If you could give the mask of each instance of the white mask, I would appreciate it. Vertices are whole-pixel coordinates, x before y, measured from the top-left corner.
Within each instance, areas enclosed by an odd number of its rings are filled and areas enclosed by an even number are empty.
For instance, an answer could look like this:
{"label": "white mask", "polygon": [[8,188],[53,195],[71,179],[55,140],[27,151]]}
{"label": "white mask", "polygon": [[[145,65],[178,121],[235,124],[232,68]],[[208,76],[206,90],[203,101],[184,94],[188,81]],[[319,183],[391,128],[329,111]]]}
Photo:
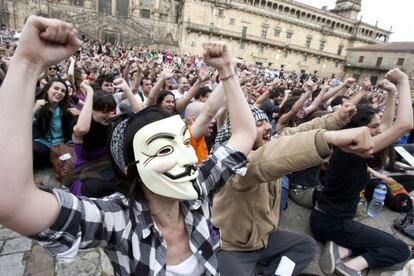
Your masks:
{"label": "white mask", "polygon": [[154,122],[143,127],[136,133],[133,139],[133,145],[135,160],[138,161],[137,168],[140,176],[145,186],[154,193],[168,197],[185,200],[190,200],[197,199],[202,190],[196,180],[198,173],[195,166],[197,161],[197,157],[193,148],[190,144],[190,138],[189,131],[179,115],[170,117]]}

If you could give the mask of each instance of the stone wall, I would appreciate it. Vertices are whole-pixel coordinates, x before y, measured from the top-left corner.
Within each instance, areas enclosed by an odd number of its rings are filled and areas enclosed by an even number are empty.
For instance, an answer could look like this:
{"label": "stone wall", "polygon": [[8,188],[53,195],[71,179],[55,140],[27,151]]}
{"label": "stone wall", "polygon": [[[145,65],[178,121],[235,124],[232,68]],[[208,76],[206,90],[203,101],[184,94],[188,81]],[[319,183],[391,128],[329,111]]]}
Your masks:
{"label": "stone wall", "polygon": [[[375,77],[379,80],[383,78],[386,72],[393,68],[397,67],[404,71],[409,76],[411,89],[414,89],[414,61],[413,56],[414,48],[412,52],[401,52],[379,51],[367,51],[353,50],[349,52],[345,65],[345,72],[347,77],[357,77],[361,80],[366,77],[371,78]],[[382,58],[382,62],[377,67],[378,58]],[[399,59],[403,59],[403,64],[398,64]]]}

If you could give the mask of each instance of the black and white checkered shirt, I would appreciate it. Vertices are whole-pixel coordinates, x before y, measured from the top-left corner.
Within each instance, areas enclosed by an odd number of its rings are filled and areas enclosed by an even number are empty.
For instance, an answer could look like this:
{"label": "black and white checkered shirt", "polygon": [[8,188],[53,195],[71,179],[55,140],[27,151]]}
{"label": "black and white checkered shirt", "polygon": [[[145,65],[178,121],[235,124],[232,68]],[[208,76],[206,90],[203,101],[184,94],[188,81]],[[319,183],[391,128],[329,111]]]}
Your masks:
{"label": "black and white checkered shirt", "polygon": [[[57,189],[53,190],[61,205],[61,211],[54,225],[32,238],[39,240],[47,252],[59,259],[70,261],[74,259],[79,249],[95,247],[103,247],[112,264],[116,275],[166,275],[167,243],[154,224],[150,211],[145,203],[135,201],[135,203],[131,205],[123,194],[117,193],[103,199],[91,199],[83,197],[77,197],[64,191]],[[246,169],[246,158],[244,154],[235,151],[229,146],[220,146],[215,150],[207,161],[203,162],[199,169],[198,181],[203,188],[203,198],[192,201],[183,201],[180,206],[183,214],[188,235],[190,248],[196,257],[206,267],[206,275],[218,275],[218,265],[215,253],[219,246],[219,238],[212,229],[209,206],[212,195],[235,173],[244,173]]]}

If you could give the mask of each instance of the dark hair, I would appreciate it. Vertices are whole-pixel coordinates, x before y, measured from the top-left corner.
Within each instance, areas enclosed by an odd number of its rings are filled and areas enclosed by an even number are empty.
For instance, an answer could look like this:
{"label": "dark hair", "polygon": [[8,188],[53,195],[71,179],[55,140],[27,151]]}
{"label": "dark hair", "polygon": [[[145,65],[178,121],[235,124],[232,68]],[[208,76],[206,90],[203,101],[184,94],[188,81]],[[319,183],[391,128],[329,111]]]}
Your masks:
{"label": "dark hair", "polygon": [[101,74],[103,75],[99,75],[97,79],[95,80],[94,85],[96,89],[101,89],[101,87],[104,81],[109,82],[113,82],[115,77],[114,76],[113,74]]}
{"label": "dark hair", "polygon": [[352,128],[364,126],[368,125],[371,120],[373,119],[376,114],[378,114],[378,111],[372,107],[368,105],[358,105],[357,108],[357,113],[353,116],[351,120],[345,127],[346,128]]}
{"label": "dark hair", "polygon": [[337,96],[331,101],[330,106],[333,107],[334,107],[338,105],[342,105],[344,103],[344,99],[349,99],[349,97],[345,96]]}
{"label": "dark hair", "polygon": [[110,155],[113,170],[120,183],[119,189],[127,195],[128,199],[132,202],[136,200],[145,202],[146,200],[143,188],[143,184],[135,164],[136,163],[133,146],[133,140],[137,132],[143,127],[151,123],[170,117],[172,115],[155,106],[150,106],[138,112],[119,116],[113,125],[114,129],[118,123],[127,118],[128,122],[125,130],[123,148],[125,163],[127,167],[127,171],[126,176],[122,168],[117,167],[112,155]]}
{"label": "dark hair", "polygon": [[286,100],[280,108],[280,110],[278,116],[280,117],[284,114],[289,112],[292,108],[295,103],[299,100],[299,97],[295,96],[291,96]]}
{"label": "dark hair", "polygon": [[[95,157],[94,151],[105,148],[110,134],[111,126],[109,125],[103,125],[99,123],[92,119],[90,127],[88,133],[83,136],[83,147],[82,155],[85,160],[90,160]],[[103,91],[98,91],[94,93],[93,102],[93,110],[98,111],[107,112],[114,111],[116,107],[116,103],[113,96]]]}
{"label": "dark hair", "polygon": [[98,111],[107,112],[114,111],[117,105],[115,100],[112,95],[109,94],[102,90],[99,90],[94,93],[93,102],[93,110]]}
{"label": "dark hair", "polygon": [[159,107],[161,107],[161,104],[166,96],[170,95],[173,96],[175,102],[175,97],[173,93],[170,91],[164,90],[162,91],[161,91],[156,100],[156,105]]}
{"label": "dark hair", "polygon": [[209,87],[205,86],[204,86],[199,89],[194,97],[197,100],[201,98],[199,97],[206,97],[208,93],[211,93],[211,89]]}
{"label": "dark hair", "polygon": [[275,88],[271,90],[270,94],[270,98],[275,98],[281,95],[285,95],[284,94],[285,89],[283,88],[282,88],[278,87],[280,88]]}
{"label": "dark hair", "polygon": [[[67,86],[64,80],[58,79],[52,79],[43,88],[36,97],[36,100],[41,99],[48,101],[48,91],[54,83],[58,82],[64,85],[66,89],[66,92],[64,97],[58,104],[61,109],[62,128],[64,139],[67,141],[71,140],[72,131],[73,123],[73,116],[68,109],[71,105],[69,99]],[[43,138],[47,139],[47,136],[51,136],[51,127],[53,114],[50,103],[46,103],[40,110],[38,110],[34,116],[36,124],[35,125],[35,129],[38,135]]]}

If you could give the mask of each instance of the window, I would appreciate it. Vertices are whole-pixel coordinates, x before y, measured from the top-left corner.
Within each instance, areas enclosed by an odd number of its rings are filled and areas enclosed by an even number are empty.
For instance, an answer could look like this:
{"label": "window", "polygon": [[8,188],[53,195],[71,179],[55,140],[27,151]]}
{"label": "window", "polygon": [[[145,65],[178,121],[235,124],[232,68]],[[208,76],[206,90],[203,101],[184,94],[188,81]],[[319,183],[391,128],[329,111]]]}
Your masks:
{"label": "window", "polygon": [[324,51],[325,46],[326,44],[326,40],[321,40],[319,49],[320,51]]}
{"label": "window", "polygon": [[378,76],[371,76],[370,79],[372,85],[376,85],[376,84],[378,80]]}
{"label": "window", "polygon": [[308,55],[304,55],[304,61],[305,63],[308,59]]}
{"label": "window", "polygon": [[358,63],[363,63],[364,61],[364,56],[359,56]]}
{"label": "window", "polygon": [[397,65],[403,65],[404,63],[404,58],[398,58],[396,66]]}
{"label": "window", "polygon": [[81,6],[85,5],[84,4],[84,1],[82,0],[74,0],[74,5]]}
{"label": "window", "polygon": [[248,27],[244,26],[242,28],[242,33],[241,34],[242,38],[246,38],[247,32],[247,28]]}
{"label": "window", "polygon": [[142,9],[141,12],[141,17],[146,18],[150,18],[150,10],[144,9]]}
{"label": "window", "polygon": [[290,44],[291,39],[293,35],[293,33],[291,32],[287,32],[286,37],[286,44]]}
{"label": "window", "polygon": [[284,51],[284,57],[287,58],[288,56],[288,51]]}
{"label": "window", "polygon": [[261,35],[262,36],[260,37],[265,39],[267,36],[267,32],[268,28],[266,27],[262,27]]}
{"label": "window", "polygon": [[101,13],[107,14],[111,14],[111,1],[109,0],[100,0],[99,2],[98,11]]}
{"label": "window", "polygon": [[343,45],[339,45],[337,53],[337,55],[341,55],[343,51],[344,46]]}
{"label": "window", "polygon": [[338,68],[339,66],[339,62],[335,62],[335,68]]}
{"label": "window", "polygon": [[222,9],[218,9],[218,15],[219,17],[223,17],[224,15],[224,10]]}
{"label": "window", "polygon": [[235,25],[235,18],[230,18],[229,21],[230,25]]}
{"label": "window", "polygon": [[258,47],[258,51],[259,53],[263,53],[264,51],[264,46],[263,45],[259,45]]}
{"label": "window", "polygon": [[210,22],[209,27],[209,31],[212,32],[213,32],[214,28],[214,22]]}
{"label": "window", "polygon": [[279,28],[275,28],[274,31],[274,35],[275,37],[279,37],[281,32],[281,29]]}
{"label": "window", "polygon": [[306,46],[308,48],[310,48],[311,43],[312,39],[311,35],[310,37],[309,35],[306,39],[305,47]]}
{"label": "window", "polygon": [[240,49],[245,49],[246,43],[245,41],[241,41],[240,44]]}
{"label": "window", "polygon": [[383,59],[383,57],[379,57],[377,58],[376,67],[380,67]]}
{"label": "window", "polygon": [[321,58],[317,58],[317,64],[320,64],[321,62]]}

